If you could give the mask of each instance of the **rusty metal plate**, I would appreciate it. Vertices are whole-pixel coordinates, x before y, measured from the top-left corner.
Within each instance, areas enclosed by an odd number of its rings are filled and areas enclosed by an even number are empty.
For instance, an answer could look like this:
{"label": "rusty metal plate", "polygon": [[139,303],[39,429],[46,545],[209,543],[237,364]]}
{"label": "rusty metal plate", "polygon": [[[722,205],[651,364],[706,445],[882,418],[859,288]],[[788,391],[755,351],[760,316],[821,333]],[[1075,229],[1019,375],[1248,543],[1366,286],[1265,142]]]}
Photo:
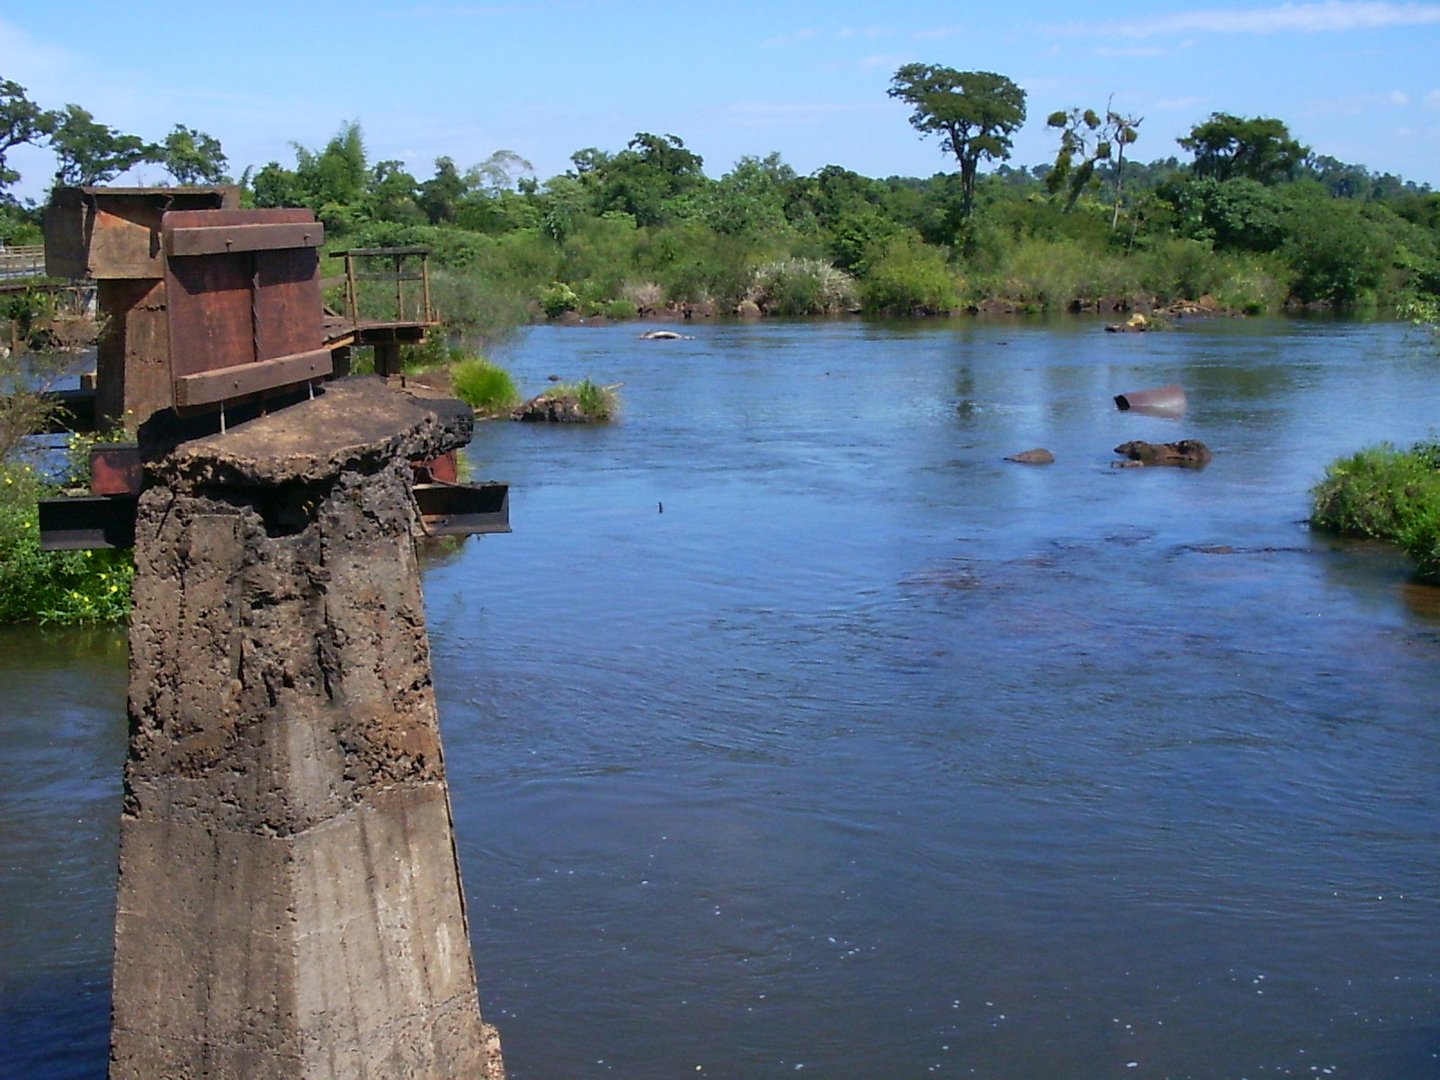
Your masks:
{"label": "rusty metal plate", "polygon": [[90,485],[91,494],[99,496],[128,495],[138,495],[143,485],[143,466],[140,449],[137,443],[112,443],[98,445],[92,448],[89,456],[91,480]]}
{"label": "rusty metal plate", "polygon": [[[195,394],[179,388],[191,377],[263,361],[275,361],[316,352],[324,347],[318,253],[308,240],[323,233],[310,210],[284,209],[243,211],[177,211],[166,214],[162,225],[167,251],[189,230],[204,230],[205,237],[221,236],[212,230],[235,230],[253,226],[300,226],[301,247],[236,251],[211,251],[190,255],[175,254],[165,259],[171,371],[178,404],[197,403]],[[241,379],[247,394],[292,383],[296,373],[293,365],[279,362]],[[206,383],[199,396],[207,399],[222,383]]]}
{"label": "rusty metal plate", "polygon": [[126,188],[93,187],[63,187],[55,189],[44,212],[47,274],[57,277],[115,280],[161,279],[163,272],[160,244],[161,217],[167,211],[238,207],[239,187],[225,185],[213,187]]}

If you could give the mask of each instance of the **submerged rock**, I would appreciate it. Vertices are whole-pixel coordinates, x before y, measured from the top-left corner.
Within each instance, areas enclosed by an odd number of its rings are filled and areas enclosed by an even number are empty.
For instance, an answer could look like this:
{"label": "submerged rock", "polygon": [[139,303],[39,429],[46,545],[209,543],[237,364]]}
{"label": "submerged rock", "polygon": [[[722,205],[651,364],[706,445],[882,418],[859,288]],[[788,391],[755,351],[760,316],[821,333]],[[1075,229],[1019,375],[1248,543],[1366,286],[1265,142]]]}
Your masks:
{"label": "submerged rock", "polygon": [[1046,465],[1054,463],[1055,459],[1053,453],[1043,448],[1035,448],[1005,457],[1005,460],[1018,463],[1033,465]]}
{"label": "submerged rock", "polygon": [[1128,457],[1129,461],[1113,463],[1117,468],[1157,465],[1202,468],[1212,460],[1213,454],[1205,444],[1196,440],[1185,439],[1177,442],[1156,444],[1137,440],[1125,443],[1114,448],[1114,452]]}
{"label": "submerged rock", "polygon": [[509,416],[513,420],[527,422],[575,423],[589,423],[593,418],[582,408],[579,398],[572,394],[542,393],[516,407]]}
{"label": "submerged rock", "polygon": [[1158,324],[1147,318],[1143,313],[1135,312],[1123,323],[1117,323],[1107,324],[1105,328],[1106,332],[1116,333],[1129,332],[1144,332],[1155,328]]}

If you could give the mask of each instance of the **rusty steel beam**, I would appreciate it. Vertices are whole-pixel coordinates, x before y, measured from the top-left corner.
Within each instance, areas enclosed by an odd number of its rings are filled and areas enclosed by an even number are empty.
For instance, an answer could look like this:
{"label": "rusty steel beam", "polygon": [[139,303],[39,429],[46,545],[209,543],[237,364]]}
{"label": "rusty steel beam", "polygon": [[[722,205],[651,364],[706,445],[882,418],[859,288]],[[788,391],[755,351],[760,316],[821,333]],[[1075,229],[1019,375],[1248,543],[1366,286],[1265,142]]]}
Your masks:
{"label": "rusty steel beam", "polygon": [[421,516],[421,525],[428,536],[440,536],[507,533],[511,532],[508,509],[508,484],[491,482],[478,484],[450,484],[442,483],[414,484],[412,488]]}
{"label": "rusty steel beam", "polygon": [[75,550],[134,547],[137,497],[132,495],[112,496],[64,496],[39,500],[40,550]]}
{"label": "rusty steel beam", "polygon": [[281,222],[180,227],[165,231],[166,254],[171,257],[188,257],[217,254],[313,247],[319,247],[324,241],[324,226],[318,222],[300,223]]}
{"label": "rusty steel beam", "polygon": [[176,408],[211,404],[283,386],[326,377],[333,372],[333,357],[328,347],[287,356],[236,365],[178,377],[173,384]]}

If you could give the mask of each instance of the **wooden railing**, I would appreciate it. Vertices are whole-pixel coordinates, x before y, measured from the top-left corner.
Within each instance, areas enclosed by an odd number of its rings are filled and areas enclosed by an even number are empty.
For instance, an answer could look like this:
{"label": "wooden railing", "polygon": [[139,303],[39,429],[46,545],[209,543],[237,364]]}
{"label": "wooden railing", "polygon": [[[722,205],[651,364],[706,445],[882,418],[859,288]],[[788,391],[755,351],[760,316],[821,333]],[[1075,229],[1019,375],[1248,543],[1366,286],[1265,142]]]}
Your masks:
{"label": "wooden railing", "polygon": [[43,275],[45,271],[45,250],[43,245],[21,245],[0,248],[0,278],[6,278]]}

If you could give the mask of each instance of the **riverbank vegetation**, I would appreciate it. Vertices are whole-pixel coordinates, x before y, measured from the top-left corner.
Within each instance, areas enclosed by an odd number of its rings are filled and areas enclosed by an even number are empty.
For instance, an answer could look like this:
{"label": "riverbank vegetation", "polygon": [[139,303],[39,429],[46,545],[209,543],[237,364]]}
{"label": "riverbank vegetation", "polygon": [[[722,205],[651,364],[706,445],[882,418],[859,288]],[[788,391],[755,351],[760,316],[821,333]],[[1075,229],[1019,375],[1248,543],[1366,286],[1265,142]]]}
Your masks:
{"label": "riverbank vegetation", "polygon": [[[835,164],[801,176],[776,153],[743,157],[715,178],[679,135],[639,132],[622,149],[579,148],[563,174],[542,180],[519,154],[501,149],[467,167],[446,155],[422,178],[395,160],[371,161],[359,122],[344,123],[323,148],[296,147],[294,161],[246,168],[239,178],[248,205],[313,208],[335,246],[427,245],[432,251],[435,301],[453,331],[487,339],[528,318],[582,319],[678,314],[820,315],[847,312],[902,315],[989,311],[1045,312],[1159,307],[1208,295],[1226,310],[1256,313],[1299,307],[1386,310],[1440,295],[1440,193],[1326,156],[1298,143],[1280,119],[1214,113],[1146,164],[1145,122],[1114,104],[1058,110],[1043,121],[1057,139],[1054,159],[1022,167],[1011,162],[1011,137],[1026,121],[1026,91],[1002,75],[909,63],[896,71],[889,94],[913,108],[909,123],[953,159],[954,169],[925,177],[866,177]],[[180,125],[156,144],[114,132],[75,107],[49,112],[29,102],[21,86],[0,83],[0,115],[24,141],[47,142],[57,152],[57,182],[103,183],[137,160],[159,162],[177,182],[216,182],[229,166],[217,139]],[[3,195],[15,178],[0,155],[0,228],[13,242],[38,236],[36,211]]]}
{"label": "riverbank vegetation", "polygon": [[[0,624],[27,621],[72,624],[116,622],[128,616],[133,568],[129,551],[41,551],[37,502],[42,498],[59,494],[61,484],[44,469],[30,433],[47,426],[57,407],[39,391],[53,384],[65,365],[65,355],[50,353],[17,355],[0,351]],[[77,483],[88,483],[88,451],[97,439],[73,435],[67,470]]]}
{"label": "riverbank vegetation", "polygon": [[127,618],[130,606],[133,567],[130,551],[41,551],[39,544],[38,499],[58,493],[57,485],[45,479],[31,463],[13,460],[0,462],[0,624],[31,621],[62,624],[113,623]]}
{"label": "riverbank vegetation", "polygon": [[1379,540],[1399,545],[1415,562],[1420,579],[1440,584],[1440,442],[1433,440],[1402,450],[1389,445],[1372,446],[1333,463],[1312,492],[1312,526],[1340,535]]}

